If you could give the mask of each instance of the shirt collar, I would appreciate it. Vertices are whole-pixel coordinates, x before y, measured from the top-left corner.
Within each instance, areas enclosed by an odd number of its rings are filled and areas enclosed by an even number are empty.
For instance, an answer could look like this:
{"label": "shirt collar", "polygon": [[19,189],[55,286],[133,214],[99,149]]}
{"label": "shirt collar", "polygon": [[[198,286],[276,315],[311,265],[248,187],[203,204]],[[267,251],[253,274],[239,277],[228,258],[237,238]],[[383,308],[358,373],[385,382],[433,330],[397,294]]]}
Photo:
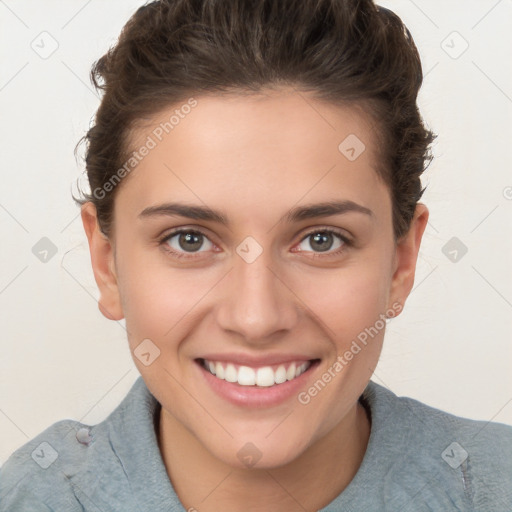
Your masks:
{"label": "shirt collar", "polygon": [[[167,511],[165,512],[183,511],[183,507],[174,490],[168,476],[159,448],[157,435],[161,405],[150,392],[141,376],[139,376],[127,395],[106,421],[115,426],[110,433],[111,442],[127,476],[139,509],[143,512]],[[361,489],[365,489],[370,493],[375,484],[387,470],[387,461],[381,459],[382,446],[390,436],[389,429],[393,429],[393,422],[387,419],[392,418],[397,397],[391,391],[370,380],[360,399],[370,416],[371,428],[368,445],[359,470],[344,491],[322,511],[337,510],[342,506],[346,507],[360,499]],[[386,455],[389,463],[390,450],[400,450],[409,439],[405,439],[394,447],[388,445]]]}

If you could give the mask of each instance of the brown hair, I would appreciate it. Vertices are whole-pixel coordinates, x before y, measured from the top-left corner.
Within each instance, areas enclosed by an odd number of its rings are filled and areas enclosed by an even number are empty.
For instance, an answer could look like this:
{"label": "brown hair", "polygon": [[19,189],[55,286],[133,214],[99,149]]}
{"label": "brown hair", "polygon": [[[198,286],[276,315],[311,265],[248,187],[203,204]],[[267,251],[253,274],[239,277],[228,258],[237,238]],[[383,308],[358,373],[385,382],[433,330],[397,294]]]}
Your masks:
{"label": "brown hair", "polygon": [[86,141],[86,170],[91,192],[75,200],[79,205],[91,200],[96,205],[99,227],[107,237],[112,233],[113,203],[117,187],[105,187],[129,158],[128,142],[131,131],[143,120],[193,95],[231,93],[256,94],[265,88],[288,85],[334,104],[352,104],[364,107],[377,122],[377,139],[379,143],[379,175],[390,190],[393,207],[393,229],[395,241],[408,232],[415,208],[425,189],[421,188],[420,176],[432,158],[429,147],[436,136],[424,126],[415,101],[423,78],[419,55],[411,35],[398,16],[368,0],[158,0],[140,7],[126,23],[115,45],[92,66],[91,79],[96,89],[104,92],[92,126],[79,143]]}

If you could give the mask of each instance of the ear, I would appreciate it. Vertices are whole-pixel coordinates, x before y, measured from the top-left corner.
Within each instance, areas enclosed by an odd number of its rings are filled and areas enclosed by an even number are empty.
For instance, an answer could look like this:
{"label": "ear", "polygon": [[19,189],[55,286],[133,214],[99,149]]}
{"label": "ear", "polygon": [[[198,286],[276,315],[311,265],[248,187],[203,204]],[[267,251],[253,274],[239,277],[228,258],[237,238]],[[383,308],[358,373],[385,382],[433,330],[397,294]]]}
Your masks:
{"label": "ear", "polygon": [[95,205],[90,201],[81,206],[81,216],[83,224],[88,240],[92,266],[96,282],[100,292],[100,297],[98,303],[99,310],[107,318],[113,320],[119,320],[125,317],[123,314],[115,269],[114,253],[110,240],[101,231],[97,219],[97,214]]}
{"label": "ear", "polygon": [[404,304],[412,289],[414,284],[416,266],[421,240],[427,224],[429,216],[428,208],[423,203],[418,203],[408,232],[402,238],[397,241],[394,263],[394,270],[390,290],[390,302],[389,307],[394,303],[398,302],[402,305],[402,309],[398,312],[396,316],[402,311]]}

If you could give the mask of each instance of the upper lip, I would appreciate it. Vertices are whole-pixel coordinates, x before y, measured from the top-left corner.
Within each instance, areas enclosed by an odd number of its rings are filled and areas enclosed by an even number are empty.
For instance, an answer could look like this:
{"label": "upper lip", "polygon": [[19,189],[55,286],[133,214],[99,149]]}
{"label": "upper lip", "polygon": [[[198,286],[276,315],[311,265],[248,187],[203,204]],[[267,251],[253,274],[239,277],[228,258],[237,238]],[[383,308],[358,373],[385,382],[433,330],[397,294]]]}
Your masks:
{"label": "upper lip", "polygon": [[261,367],[296,362],[306,362],[315,359],[307,356],[296,354],[271,354],[263,356],[258,356],[247,354],[223,353],[216,353],[202,356],[200,359],[204,359],[208,361],[231,363],[238,365],[242,365],[252,367]]}

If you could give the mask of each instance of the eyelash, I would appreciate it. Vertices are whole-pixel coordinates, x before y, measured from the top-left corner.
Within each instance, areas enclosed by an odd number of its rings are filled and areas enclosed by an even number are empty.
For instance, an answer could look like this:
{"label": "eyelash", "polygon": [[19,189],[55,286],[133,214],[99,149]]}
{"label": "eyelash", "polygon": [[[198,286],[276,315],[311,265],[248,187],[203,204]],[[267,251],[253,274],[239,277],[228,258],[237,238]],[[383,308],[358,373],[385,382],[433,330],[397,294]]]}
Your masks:
{"label": "eyelash", "polygon": [[[314,258],[328,258],[338,256],[342,253],[349,247],[353,245],[351,240],[339,231],[331,228],[317,228],[307,233],[306,233],[299,243],[301,243],[310,236],[320,233],[325,234],[332,234],[342,239],[343,245],[334,252],[325,254],[319,253],[314,253]],[[178,259],[185,258],[190,260],[197,259],[195,256],[191,256],[186,253],[178,252],[170,248],[167,242],[176,235],[187,233],[197,234],[203,236],[209,240],[208,236],[200,230],[193,229],[179,228],[167,234],[159,240],[159,244],[163,246],[165,251]],[[306,252],[299,250],[295,252]]]}

